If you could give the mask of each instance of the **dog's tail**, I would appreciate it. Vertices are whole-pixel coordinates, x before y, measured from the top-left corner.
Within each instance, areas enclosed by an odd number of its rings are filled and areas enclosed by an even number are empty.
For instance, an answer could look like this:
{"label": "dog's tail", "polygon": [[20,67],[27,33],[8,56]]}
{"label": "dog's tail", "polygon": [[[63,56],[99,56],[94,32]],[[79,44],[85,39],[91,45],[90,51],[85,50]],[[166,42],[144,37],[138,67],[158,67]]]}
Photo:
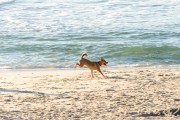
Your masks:
{"label": "dog's tail", "polygon": [[88,56],[88,53],[86,52],[82,54],[81,59],[85,56]]}

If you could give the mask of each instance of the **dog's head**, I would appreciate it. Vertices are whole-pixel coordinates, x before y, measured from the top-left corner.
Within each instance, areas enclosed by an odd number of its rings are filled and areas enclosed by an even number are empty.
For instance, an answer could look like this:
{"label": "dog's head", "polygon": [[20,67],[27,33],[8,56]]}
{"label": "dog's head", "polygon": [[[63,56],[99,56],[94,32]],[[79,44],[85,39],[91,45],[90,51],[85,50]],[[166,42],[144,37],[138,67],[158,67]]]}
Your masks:
{"label": "dog's head", "polygon": [[109,63],[107,62],[106,62],[104,58],[101,57],[100,60],[101,65],[107,65]]}

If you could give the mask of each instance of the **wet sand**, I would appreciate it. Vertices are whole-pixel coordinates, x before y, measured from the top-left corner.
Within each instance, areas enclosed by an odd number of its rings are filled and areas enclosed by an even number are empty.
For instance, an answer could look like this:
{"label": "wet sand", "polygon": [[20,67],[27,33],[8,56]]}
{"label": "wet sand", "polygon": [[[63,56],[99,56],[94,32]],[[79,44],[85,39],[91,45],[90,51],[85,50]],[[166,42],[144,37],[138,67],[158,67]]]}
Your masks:
{"label": "wet sand", "polygon": [[95,119],[104,120],[137,120],[175,120],[180,119],[180,69],[170,69],[134,68],[129,68],[127,69],[124,68],[120,69],[111,69],[103,70],[104,74],[108,77],[104,78],[98,73],[95,73],[95,78],[91,78],[90,71],[77,69],[69,70],[35,70],[13,71],[0,71],[0,119],[5,120],[13,119],[12,120],[30,119],[43,120],[83,120]]}

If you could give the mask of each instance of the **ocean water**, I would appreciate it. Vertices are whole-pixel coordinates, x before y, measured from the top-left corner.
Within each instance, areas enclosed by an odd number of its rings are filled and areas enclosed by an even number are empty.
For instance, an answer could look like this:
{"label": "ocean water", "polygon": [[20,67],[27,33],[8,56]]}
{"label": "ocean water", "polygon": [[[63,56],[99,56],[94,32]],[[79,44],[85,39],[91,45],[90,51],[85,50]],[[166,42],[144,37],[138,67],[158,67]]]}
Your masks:
{"label": "ocean water", "polygon": [[103,57],[109,62],[109,66],[138,67],[155,67],[159,66],[170,67],[180,67],[180,1],[176,0],[98,0],[0,0],[0,69],[24,69],[47,68],[71,68],[77,61],[83,52],[88,52],[89,54],[88,59],[95,61],[102,57]]}

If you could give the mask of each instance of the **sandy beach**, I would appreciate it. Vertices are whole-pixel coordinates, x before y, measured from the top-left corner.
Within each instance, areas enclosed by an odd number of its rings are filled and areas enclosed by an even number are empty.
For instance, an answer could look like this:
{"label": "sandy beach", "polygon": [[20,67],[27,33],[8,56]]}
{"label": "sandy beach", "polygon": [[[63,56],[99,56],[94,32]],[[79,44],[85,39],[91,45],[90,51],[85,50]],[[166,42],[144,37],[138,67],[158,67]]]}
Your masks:
{"label": "sandy beach", "polygon": [[120,68],[118,69],[104,69],[103,72],[108,77],[104,78],[98,73],[95,73],[95,78],[91,78],[90,71],[85,69],[51,70],[33,70],[11,71],[0,71],[0,120],[19,120],[23,119],[34,120],[175,120],[180,119],[180,69],[164,69],[142,68]]}

